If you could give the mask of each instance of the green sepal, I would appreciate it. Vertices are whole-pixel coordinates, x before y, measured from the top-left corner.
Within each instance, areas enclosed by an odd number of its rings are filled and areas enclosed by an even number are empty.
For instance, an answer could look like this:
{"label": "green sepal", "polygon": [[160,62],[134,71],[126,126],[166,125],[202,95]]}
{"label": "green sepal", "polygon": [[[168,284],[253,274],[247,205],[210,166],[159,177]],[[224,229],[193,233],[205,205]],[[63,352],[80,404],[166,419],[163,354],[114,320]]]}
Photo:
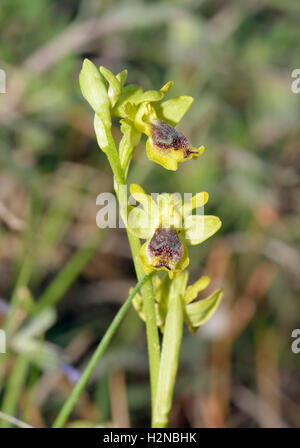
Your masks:
{"label": "green sepal", "polygon": [[117,74],[116,77],[120,83],[122,87],[123,87],[127,79],[128,73],[127,69],[124,69],[124,70]]}
{"label": "green sepal", "polygon": [[189,330],[193,333],[202,325],[210,319],[217,309],[221,300],[223,293],[222,289],[218,289],[208,297],[202,300],[189,304],[184,307],[185,311],[185,320],[189,327]]}
{"label": "green sepal", "polygon": [[135,98],[132,102],[137,105],[142,103],[145,102],[151,103],[161,101],[169,90],[170,90],[173,85],[173,81],[170,81],[164,85],[159,91],[155,90],[146,91],[141,95]]}
{"label": "green sepal", "polygon": [[108,96],[110,101],[111,106],[114,107],[116,103],[120,97],[122,89],[122,86],[120,82],[116,76],[108,69],[103,66],[100,66],[99,70],[103,76],[109,84],[108,92]]}
{"label": "green sepal", "polygon": [[127,115],[125,111],[125,107],[127,102],[134,102],[134,100],[143,94],[143,90],[142,88],[138,86],[133,84],[129,84],[122,89],[122,92],[120,98],[117,102],[112,111],[112,114],[117,117],[126,118],[127,118]]}
{"label": "green sepal", "polygon": [[141,95],[130,101],[137,105],[142,103],[143,102],[157,102],[164,98],[165,94],[165,93],[161,91],[152,90],[144,92],[142,95]]}
{"label": "green sepal", "polygon": [[[143,300],[141,295],[139,294],[141,293],[137,293],[134,297],[132,301],[132,304],[134,308],[142,320],[145,321],[145,315],[143,309]],[[130,288],[129,293],[130,295],[133,289],[133,288]]]}
{"label": "green sepal", "polygon": [[192,104],[194,100],[191,96],[179,96],[163,102],[156,106],[156,110],[158,118],[166,122],[172,126],[175,126],[180,121],[187,111]]}
{"label": "green sepal", "polygon": [[196,245],[202,243],[216,233],[220,228],[222,224],[221,220],[217,216],[211,215],[190,215],[185,218],[185,239],[187,244],[192,245]]}
{"label": "green sepal", "polygon": [[[144,311],[143,302],[142,296],[138,293],[137,293],[132,302],[134,308],[138,314],[141,319],[146,323],[146,319]],[[157,325],[161,330],[163,334],[166,312],[163,316],[161,308],[159,307],[158,303],[155,303],[155,307],[156,321]],[[129,289],[129,293],[131,293],[133,288]]]}

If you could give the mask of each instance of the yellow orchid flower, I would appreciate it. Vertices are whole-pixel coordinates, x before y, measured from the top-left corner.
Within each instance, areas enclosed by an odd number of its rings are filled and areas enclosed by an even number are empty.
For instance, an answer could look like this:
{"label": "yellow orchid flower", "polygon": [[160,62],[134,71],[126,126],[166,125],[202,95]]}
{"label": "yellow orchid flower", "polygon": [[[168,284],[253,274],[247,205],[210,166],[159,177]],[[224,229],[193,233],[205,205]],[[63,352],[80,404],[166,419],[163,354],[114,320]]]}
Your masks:
{"label": "yellow orchid flower", "polygon": [[[173,125],[179,121],[190,106],[194,100],[190,97],[177,97],[158,105],[154,105],[155,101],[144,101],[137,106],[133,106],[130,102],[125,109],[134,121],[135,126],[139,131],[144,133],[149,137],[146,144],[146,149],[149,159],[161,165],[165,168],[171,170],[176,171],[178,167],[178,162],[182,162],[199,157],[205,149],[203,145],[198,148],[193,148],[186,136],[176,129]],[[169,90],[169,83],[160,90],[166,91]]]}
{"label": "yellow orchid flower", "polygon": [[155,270],[166,270],[171,278],[188,266],[189,261],[187,245],[195,245],[201,243],[213,235],[221,226],[221,222],[219,218],[215,216],[205,215],[192,215],[192,211],[197,208],[203,207],[208,201],[208,193],[204,192],[198,193],[189,200],[183,203],[180,197],[176,194],[164,194],[158,195],[155,202],[139,185],[133,184],[130,188],[131,194],[135,200],[141,204],[144,208],[128,206],[125,216],[128,228],[136,237],[147,240],[141,248],[139,256],[145,271],[148,274]]}
{"label": "yellow orchid flower", "polygon": [[180,132],[162,120],[155,120],[150,127],[150,134],[146,144],[146,149],[149,159],[161,165],[166,169],[176,171],[178,166],[178,162],[184,162],[191,159],[195,159],[201,155],[205,149],[203,145],[198,148],[193,148],[187,138]]}
{"label": "yellow orchid flower", "polygon": [[[174,84],[171,80],[158,90],[143,91],[142,87],[132,84],[124,86],[127,76],[127,69],[115,75],[102,65],[99,70],[91,61],[85,59],[80,75],[80,84],[83,95],[95,111],[95,129],[99,145],[104,151],[107,146],[106,130],[111,128],[111,115],[121,118],[126,124],[126,131],[135,135],[137,143],[142,133],[148,136],[146,147],[148,158],[169,170],[177,171],[178,163],[199,157],[204,151],[203,145],[198,148],[193,147],[186,136],[175,127],[187,111],[193,102],[193,98],[189,96],[179,96],[163,102],[164,97]],[[125,141],[122,156],[126,162],[130,159],[134,146]],[[124,165],[125,170],[129,167]]]}
{"label": "yellow orchid flower", "polygon": [[113,111],[114,115],[124,118],[129,118],[138,131],[147,135],[148,139],[146,145],[146,149],[149,159],[161,165],[165,168],[173,171],[177,170],[178,162],[184,162],[191,159],[195,159],[201,155],[205,149],[203,145],[198,148],[194,148],[190,143],[186,136],[179,131],[174,127],[181,119],[193,102],[193,98],[188,96],[181,96],[159,103],[174,84],[170,81],[166,84],[158,91],[151,91],[145,92],[137,86],[129,85],[124,88],[122,94]]}

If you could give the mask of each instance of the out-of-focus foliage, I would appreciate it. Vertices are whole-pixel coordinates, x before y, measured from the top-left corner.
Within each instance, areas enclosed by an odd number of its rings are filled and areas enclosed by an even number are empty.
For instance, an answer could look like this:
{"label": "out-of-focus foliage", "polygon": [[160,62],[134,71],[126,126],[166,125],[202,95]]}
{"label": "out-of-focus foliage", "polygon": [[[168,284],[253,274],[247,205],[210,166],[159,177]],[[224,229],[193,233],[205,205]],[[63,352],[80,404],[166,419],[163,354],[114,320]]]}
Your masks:
{"label": "out-of-focus foliage", "polygon": [[[157,89],[171,78],[175,82],[171,96],[190,95],[196,99],[178,127],[196,147],[203,143],[207,149],[200,159],[182,164],[176,172],[169,172],[147,159],[144,139],[138,144],[128,182],[141,184],[149,192],[209,192],[211,198],[204,213],[220,216],[224,226],[213,239],[190,250],[191,282],[204,273],[212,276],[211,291],[221,286],[225,289],[223,301],[214,319],[194,336],[185,333],[171,426],[300,426],[299,356],[291,351],[291,331],[300,327],[299,283],[300,257],[296,247],[299,242],[300,96],[291,92],[291,72],[300,65],[300,4],[296,0],[278,1],[148,1],[142,2],[98,1],[0,0],[0,68],[6,71],[8,93],[0,95],[0,323],[9,327],[8,354],[0,354],[0,397],[2,410],[35,426],[50,425],[94,348],[134,281],[134,272],[124,231],[114,229],[105,234],[95,226],[97,194],[114,190],[104,153],[97,151],[91,114],[79,91],[78,75],[84,56],[116,73],[126,68],[129,74],[128,82],[142,85],[144,90]],[[72,416],[72,426],[120,425],[145,426],[149,420],[148,369],[143,325],[133,309],[127,317]],[[31,336],[31,344],[24,344],[23,334]],[[122,137],[115,128],[114,135],[118,142]]]}

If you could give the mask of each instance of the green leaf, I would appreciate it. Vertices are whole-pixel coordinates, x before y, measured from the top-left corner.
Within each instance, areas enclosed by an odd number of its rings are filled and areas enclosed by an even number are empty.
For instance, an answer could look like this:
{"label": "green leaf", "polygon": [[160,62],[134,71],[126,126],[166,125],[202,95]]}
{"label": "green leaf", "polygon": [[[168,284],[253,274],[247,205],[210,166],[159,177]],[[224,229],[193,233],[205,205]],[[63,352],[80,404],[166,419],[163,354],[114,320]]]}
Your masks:
{"label": "green leaf", "polygon": [[191,96],[179,96],[163,102],[156,107],[157,114],[159,119],[165,121],[171,125],[174,126],[180,121],[190,107],[194,100]]}
{"label": "green leaf", "polygon": [[110,104],[105,83],[97,67],[89,60],[85,59],[83,63],[82,69],[79,75],[79,81],[81,90],[84,97],[88,102],[91,106],[95,112],[101,119],[103,121],[104,125],[110,128],[111,127]]}
{"label": "green leaf", "polygon": [[179,357],[183,331],[183,306],[180,295],[177,295],[170,301],[165,325],[160,364],[157,388],[157,398],[154,404],[153,415],[153,428],[163,428],[167,426],[168,416],[171,407],[174,387],[177,373]]}
{"label": "green leaf", "polygon": [[221,300],[223,293],[222,289],[218,289],[212,294],[208,297],[202,300],[189,304],[185,306],[185,318],[191,332],[195,332],[198,328],[210,319],[217,309]]}

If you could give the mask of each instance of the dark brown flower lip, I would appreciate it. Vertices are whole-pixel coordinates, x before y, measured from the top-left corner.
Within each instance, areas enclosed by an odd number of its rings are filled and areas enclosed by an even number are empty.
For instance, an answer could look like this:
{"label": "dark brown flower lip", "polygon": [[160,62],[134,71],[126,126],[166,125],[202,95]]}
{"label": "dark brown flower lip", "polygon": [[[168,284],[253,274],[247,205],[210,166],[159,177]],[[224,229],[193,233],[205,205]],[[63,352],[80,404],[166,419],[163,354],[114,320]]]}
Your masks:
{"label": "dark brown flower lip", "polygon": [[182,149],[184,158],[188,158],[190,154],[196,152],[191,150],[191,146],[189,140],[179,131],[162,120],[158,120],[151,124],[151,136],[153,144],[157,147],[164,150],[168,150],[172,149],[177,151]]}
{"label": "dark brown flower lip", "polygon": [[183,156],[184,158],[188,158],[190,155],[191,154],[196,154],[197,152],[198,151],[193,151],[190,149],[185,150],[183,152]]}
{"label": "dark brown flower lip", "polygon": [[166,263],[158,263],[160,264],[156,264],[155,267],[155,268],[159,269],[158,268],[164,267],[169,270],[171,270],[170,266]]}
{"label": "dark brown flower lip", "polygon": [[183,246],[178,237],[177,229],[173,228],[163,228],[159,227],[155,232],[153,236],[149,242],[147,248],[148,253],[150,257],[154,257],[158,258],[158,263],[154,266],[157,268],[164,267],[171,270],[171,264],[175,264],[179,261],[183,254]]}

